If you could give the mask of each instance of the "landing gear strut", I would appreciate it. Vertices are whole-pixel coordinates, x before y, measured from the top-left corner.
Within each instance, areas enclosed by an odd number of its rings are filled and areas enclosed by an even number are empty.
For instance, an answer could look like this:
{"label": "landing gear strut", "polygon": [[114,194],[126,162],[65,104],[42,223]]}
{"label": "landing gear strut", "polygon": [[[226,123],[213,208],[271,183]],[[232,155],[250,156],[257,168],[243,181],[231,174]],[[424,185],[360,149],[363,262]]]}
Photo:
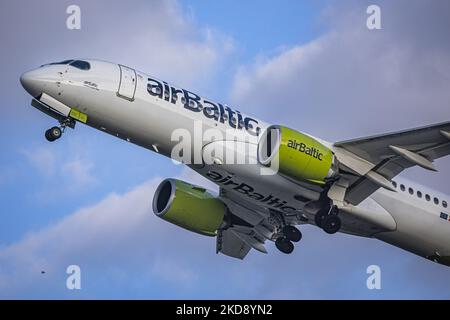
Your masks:
{"label": "landing gear strut", "polygon": [[338,216],[338,214],[339,210],[334,206],[330,206],[332,207],[325,208],[320,210],[315,216],[315,222],[318,227],[322,228],[325,232],[329,234],[333,234],[339,231],[341,227],[341,220]]}

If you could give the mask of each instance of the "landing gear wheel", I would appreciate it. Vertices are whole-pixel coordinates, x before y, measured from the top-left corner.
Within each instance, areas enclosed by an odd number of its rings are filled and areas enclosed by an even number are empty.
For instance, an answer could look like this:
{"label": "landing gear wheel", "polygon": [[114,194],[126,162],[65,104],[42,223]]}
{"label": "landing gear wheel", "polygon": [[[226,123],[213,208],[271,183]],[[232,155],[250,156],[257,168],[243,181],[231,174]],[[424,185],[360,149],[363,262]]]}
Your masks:
{"label": "landing gear wheel", "polygon": [[335,215],[330,215],[326,217],[322,223],[322,228],[325,232],[329,234],[333,234],[339,231],[341,227],[341,221],[339,217]]}
{"label": "landing gear wheel", "polygon": [[45,132],[45,138],[48,140],[46,141],[53,142],[54,140],[50,135],[50,129]]}
{"label": "landing gear wheel", "polygon": [[329,208],[326,208],[319,210],[316,214],[314,218],[315,222],[316,225],[320,228],[322,228],[323,223],[326,217],[328,216]]}
{"label": "landing gear wheel", "polygon": [[57,127],[52,127],[52,128],[46,131],[45,134],[46,139],[51,142],[56,140],[60,138],[62,136],[62,132],[61,128]]}
{"label": "landing gear wheel", "polygon": [[289,240],[293,242],[298,242],[300,241],[302,237],[302,233],[296,227],[292,226],[285,226],[282,231],[285,237]]}
{"label": "landing gear wheel", "polygon": [[294,244],[285,237],[279,237],[275,242],[277,249],[286,254],[289,254],[293,252],[294,248]]}

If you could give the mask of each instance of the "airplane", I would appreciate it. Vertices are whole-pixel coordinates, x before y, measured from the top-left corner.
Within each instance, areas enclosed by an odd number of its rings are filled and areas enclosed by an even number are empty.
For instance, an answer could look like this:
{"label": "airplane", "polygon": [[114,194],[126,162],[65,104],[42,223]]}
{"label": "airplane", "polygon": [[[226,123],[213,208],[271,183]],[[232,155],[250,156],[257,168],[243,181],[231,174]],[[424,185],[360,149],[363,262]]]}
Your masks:
{"label": "airplane", "polygon": [[21,85],[32,97],[31,105],[57,120],[58,124],[45,132],[46,139],[51,142],[60,139],[66,129],[81,123],[183,163],[218,186],[220,190],[218,194],[184,181],[168,178],[161,182],[154,195],[152,206],[156,216],[185,229],[205,236],[216,237],[216,252],[243,260],[251,249],[267,254],[266,242],[271,240],[282,253],[290,254],[303,236],[298,226],[308,224],[316,226],[331,235],[337,232],[380,240],[446,266],[450,266],[450,216],[448,199],[424,188],[394,178],[404,170],[416,166],[436,172],[433,161],[450,154],[450,121],[414,129],[337,142],[328,142],[291,128],[262,121],[223,104],[202,97],[192,92],[123,65],[90,59],[73,59],[44,65],[20,76]]}

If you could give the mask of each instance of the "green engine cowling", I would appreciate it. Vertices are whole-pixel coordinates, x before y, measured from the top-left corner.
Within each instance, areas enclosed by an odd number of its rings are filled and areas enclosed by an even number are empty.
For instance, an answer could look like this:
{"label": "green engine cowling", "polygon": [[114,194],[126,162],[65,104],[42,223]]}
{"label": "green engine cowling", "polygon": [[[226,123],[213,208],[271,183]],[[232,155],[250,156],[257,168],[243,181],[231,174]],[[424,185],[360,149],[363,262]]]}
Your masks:
{"label": "green engine cowling", "polygon": [[320,184],[324,183],[326,179],[335,175],[337,171],[333,152],[327,147],[317,140],[307,135],[289,128],[281,126],[270,126],[263,134],[258,144],[258,161],[263,165],[270,166],[282,174],[295,180],[302,181],[307,181]]}
{"label": "green engine cowling", "polygon": [[153,210],[156,215],[161,218],[176,225],[193,232],[208,236],[215,236],[217,231],[224,220],[226,208],[223,202],[209,193],[208,191],[203,188],[195,186],[180,180],[172,179],[166,179],[158,186],[153,199]]}

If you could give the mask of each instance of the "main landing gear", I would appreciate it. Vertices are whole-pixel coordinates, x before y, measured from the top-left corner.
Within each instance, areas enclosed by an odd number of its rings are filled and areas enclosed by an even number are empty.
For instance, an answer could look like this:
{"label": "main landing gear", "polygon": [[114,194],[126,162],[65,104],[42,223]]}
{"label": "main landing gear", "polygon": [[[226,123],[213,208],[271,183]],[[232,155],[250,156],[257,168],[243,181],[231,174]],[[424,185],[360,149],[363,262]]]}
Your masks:
{"label": "main landing gear", "polygon": [[298,242],[301,240],[302,236],[301,232],[297,228],[293,226],[288,225],[283,227],[282,232],[282,236],[276,239],[275,244],[277,248],[277,249],[286,254],[288,254],[292,253],[294,249],[294,245],[293,242]]}
{"label": "main landing gear", "polygon": [[333,234],[339,231],[341,227],[341,220],[338,216],[338,214],[339,210],[334,206],[329,207],[321,209],[315,216],[315,222],[318,227],[322,228],[325,232],[329,234]]}

